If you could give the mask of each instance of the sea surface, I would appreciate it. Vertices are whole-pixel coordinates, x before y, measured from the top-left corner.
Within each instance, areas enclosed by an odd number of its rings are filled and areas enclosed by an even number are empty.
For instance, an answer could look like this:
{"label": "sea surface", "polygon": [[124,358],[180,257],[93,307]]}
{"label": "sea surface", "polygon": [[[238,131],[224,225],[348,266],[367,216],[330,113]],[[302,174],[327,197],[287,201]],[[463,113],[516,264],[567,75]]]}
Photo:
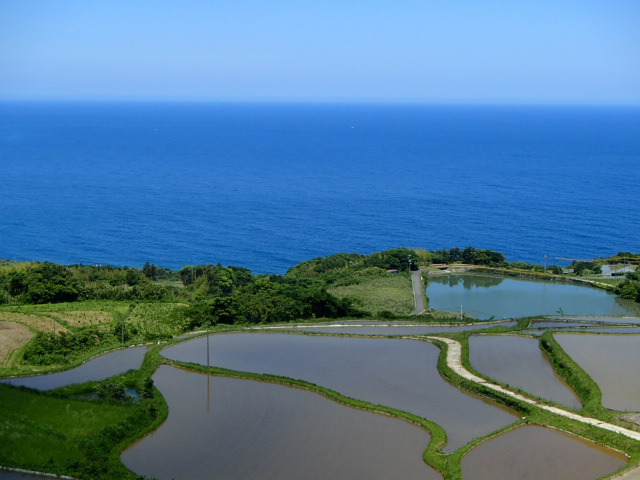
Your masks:
{"label": "sea surface", "polygon": [[244,266],[258,273],[283,273],[300,261],[341,252],[368,253],[398,247],[446,248],[472,246],[500,251],[511,261],[542,263],[568,264],[554,257],[589,259],[625,251],[640,252],[640,107],[555,107],[322,104],[139,103],[10,103],[0,103],[0,259],[142,266],[146,261],[170,268],[207,263]]}

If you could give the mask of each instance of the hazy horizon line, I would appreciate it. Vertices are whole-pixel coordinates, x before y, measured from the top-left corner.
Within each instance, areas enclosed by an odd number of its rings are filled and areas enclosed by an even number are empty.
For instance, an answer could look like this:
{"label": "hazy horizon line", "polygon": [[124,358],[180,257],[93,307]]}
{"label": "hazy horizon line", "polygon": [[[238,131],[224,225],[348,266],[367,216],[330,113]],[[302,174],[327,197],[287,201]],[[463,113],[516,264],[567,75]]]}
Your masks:
{"label": "hazy horizon line", "polygon": [[13,98],[7,98],[0,96],[0,103],[26,103],[73,104],[201,104],[288,105],[339,105],[424,106],[478,107],[482,106],[493,107],[605,107],[640,108],[640,103],[596,102],[538,102],[516,101],[511,102],[501,101],[446,101],[424,100],[394,100],[372,99],[368,100],[354,99],[332,99],[328,100],[312,99],[231,99],[195,98],[86,98],[35,97]]}

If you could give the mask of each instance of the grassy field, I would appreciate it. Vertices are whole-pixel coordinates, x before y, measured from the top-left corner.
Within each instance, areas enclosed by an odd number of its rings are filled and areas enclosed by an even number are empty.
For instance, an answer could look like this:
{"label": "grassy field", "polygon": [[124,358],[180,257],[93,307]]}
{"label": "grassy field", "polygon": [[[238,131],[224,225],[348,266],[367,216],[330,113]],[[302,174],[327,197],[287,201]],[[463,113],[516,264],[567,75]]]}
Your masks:
{"label": "grassy field", "polygon": [[[119,454],[126,446],[160,425],[168,415],[167,404],[149,379],[161,360],[155,349],[148,354],[140,370],[132,370],[103,381],[70,386],[51,392],[40,392],[29,389],[0,384],[0,465],[4,466],[65,475],[85,479],[142,479],[127,469],[119,459]],[[134,388],[142,395],[138,402],[112,394],[95,399],[95,393],[110,392],[120,389],[123,395],[125,388]],[[93,398],[79,398],[80,394],[85,395],[93,394]]]}
{"label": "grassy field", "polygon": [[[0,375],[14,375],[39,373],[74,367],[96,355],[119,346],[149,342],[168,338],[183,333],[183,322],[179,311],[184,308],[184,304],[159,302],[88,301],[81,302],[35,305],[6,305],[0,307]],[[46,354],[58,354],[47,363],[42,360]]]}
{"label": "grassy field", "polygon": [[86,440],[95,437],[103,428],[122,422],[131,412],[132,406],[53,397],[0,384],[0,464],[4,466],[12,466],[42,471],[61,473],[69,473],[66,464],[83,461],[86,455],[84,444]]}
{"label": "grassy field", "polygon": [[349,297],[355,297],[360,301],[359,306],[374,316],[383,311],[387,311],[397,315],[406,315],[411,313],[414,308],[414,300],[412,291],[411,278],[406,274],[390,275],[383,277],[375,277],[364,280],[360,283],[344,286],[339,286],[328,289],[330,293],[340,298]]}

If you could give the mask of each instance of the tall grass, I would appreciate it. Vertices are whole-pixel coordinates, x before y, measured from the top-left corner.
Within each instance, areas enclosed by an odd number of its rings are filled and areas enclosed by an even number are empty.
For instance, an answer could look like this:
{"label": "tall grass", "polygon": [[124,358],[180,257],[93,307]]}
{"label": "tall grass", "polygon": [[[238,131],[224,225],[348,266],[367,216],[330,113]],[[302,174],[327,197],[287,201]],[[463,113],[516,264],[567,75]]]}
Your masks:
{"label": "tall grass", "polygon": [[359,283],[332,287],[328,291],[337,297],[342,298],[349,297],[357,299],[358,306],[372,315],[376,315],[385,311],[398,315],[408,315],[414,310],[414,301],[411,280],[407,273],[399,273],[394,275],[390,274],[368,278],[362,278]]}

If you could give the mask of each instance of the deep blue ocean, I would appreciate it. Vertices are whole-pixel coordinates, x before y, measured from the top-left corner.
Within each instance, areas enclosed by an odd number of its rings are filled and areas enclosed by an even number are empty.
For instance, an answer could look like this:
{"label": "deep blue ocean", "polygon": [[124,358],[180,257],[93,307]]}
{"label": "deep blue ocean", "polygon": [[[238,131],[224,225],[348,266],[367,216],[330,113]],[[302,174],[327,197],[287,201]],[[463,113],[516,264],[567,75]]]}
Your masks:
{"label": "deep blue ocean", "polygon": [[341,252],[367,253],[398,247],[444,248],[473,246],[505,252],[509,261],[544,262],[566,264],[555,256],[588,259],[626,251],[640,252],[640,107],[551,107],[382,105],[69,103],[0,103],[0,259],[141,266],[147,261],[170,268],[207,263],[244,266],[258,273],[282,273],[300,261]]}

